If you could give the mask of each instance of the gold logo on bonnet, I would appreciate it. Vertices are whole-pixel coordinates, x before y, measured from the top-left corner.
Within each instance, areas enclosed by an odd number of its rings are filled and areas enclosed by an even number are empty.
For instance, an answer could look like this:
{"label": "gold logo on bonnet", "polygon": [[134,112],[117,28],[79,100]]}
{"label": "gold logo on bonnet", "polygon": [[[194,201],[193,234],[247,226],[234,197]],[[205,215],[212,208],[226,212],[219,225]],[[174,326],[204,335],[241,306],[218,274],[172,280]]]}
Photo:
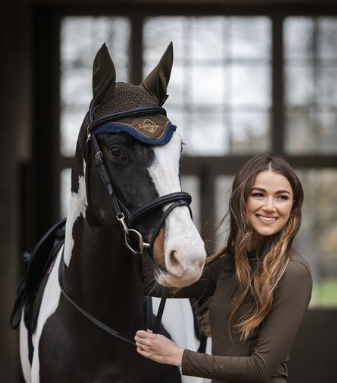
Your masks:
{"label": "gold logo on bonnet", "polygon": [[156,131],[160,126],[156,124],[152,121],[148,119],[146,119],[140,124],[139,125],[140,128],[145,130],[151,133],[155,133]]}

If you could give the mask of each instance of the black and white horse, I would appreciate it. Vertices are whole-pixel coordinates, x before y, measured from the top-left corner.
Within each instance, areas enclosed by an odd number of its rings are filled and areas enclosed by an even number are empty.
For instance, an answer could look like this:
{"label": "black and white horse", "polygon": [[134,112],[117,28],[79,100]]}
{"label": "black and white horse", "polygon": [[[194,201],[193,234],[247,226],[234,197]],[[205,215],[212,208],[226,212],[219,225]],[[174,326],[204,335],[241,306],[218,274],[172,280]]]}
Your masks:
{"label": "black and white horse", "polygon": [[[114,65],[104,44],[96,55],[93,71],[93,102],[80,130],[72,174],[72,190],[66,226],[65,243],[49,269],[38,295],[42,296],[39,314],[31,342],[34,352],[30,363],[28,335],[24,320],[20,323],[20,355],[24,377],[27,383],[87,383],[150,383],[181,382],[181,376],[178,368],[156,364],[138,355],[135,346],[108,334],[93,323],[68,300],[75,302],[84,311],[109,327],[132,339],[136,331],[142,327],[141,286],[137,256],[125,246],[125,242],[138,253],[150,243],[152,255],[158,267],[154,274],[158,282],[165,286],[183,287],[192,283],[200,277],[206,256],[204,245],[191,219],[185,196],[181,191],[179,176],[179,163],[182,146],[182,140],[166,116],[161,106],[165,99],[173,58],[172,44],[166,51],[157,66],[139,86],[123,83],[116,83]],[[59,271],[62,271],[63,288],[67,295],[62,292],[59,281]],[[168,212],[162,225],[163,214]]]}

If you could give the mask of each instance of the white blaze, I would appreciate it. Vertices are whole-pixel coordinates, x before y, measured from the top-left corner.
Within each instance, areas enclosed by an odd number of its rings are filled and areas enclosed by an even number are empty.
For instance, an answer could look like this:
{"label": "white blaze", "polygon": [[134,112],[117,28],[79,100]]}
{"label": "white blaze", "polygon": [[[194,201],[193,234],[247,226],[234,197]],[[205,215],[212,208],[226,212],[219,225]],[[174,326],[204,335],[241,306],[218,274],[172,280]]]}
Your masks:
{"label": "white blaze", "polygon": [[[165,222],[165,243],[164,247],[165,263],[168,275],[160,274],[158,280],[162,284],[169,284],[178,287],[182,287],[190,284],[198,280],[201,274],[206,255],[204,244],[196,228],[191,219],[189,211],[187,207],[177,207],[170,213]],[[156,187],[159,196],[181,191],[179,176],[179,162],[181,150],[181,137],[175,132],[167,145],[154,147],[155,160],[149,169],[149,173]]]}

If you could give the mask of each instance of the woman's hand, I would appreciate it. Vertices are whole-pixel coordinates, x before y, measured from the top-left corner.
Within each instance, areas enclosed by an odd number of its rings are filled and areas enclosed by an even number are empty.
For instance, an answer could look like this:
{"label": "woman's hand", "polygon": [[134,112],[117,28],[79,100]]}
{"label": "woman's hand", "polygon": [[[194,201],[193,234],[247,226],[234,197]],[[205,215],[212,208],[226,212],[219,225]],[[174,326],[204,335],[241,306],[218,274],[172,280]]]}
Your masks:
{"label": "woman's hand", "polygon": [[159,363],[173,365],[180,367],[182,362],[183,349],[179,347],[173,342],[164,336],[159,334],[153,334],[149,329],[148,331],[138,330],[134,338],[136,342],[137,350],[139,354],[152,360]]}

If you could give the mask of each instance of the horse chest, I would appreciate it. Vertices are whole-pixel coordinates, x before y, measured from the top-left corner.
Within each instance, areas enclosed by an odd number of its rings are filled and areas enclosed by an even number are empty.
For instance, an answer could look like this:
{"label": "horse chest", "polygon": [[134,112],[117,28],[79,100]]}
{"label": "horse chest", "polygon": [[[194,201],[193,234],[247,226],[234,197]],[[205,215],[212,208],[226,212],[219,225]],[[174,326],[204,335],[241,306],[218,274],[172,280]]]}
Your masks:
{"label": "horse chest", "polygon": [[161,365],[140,357],[134,346],[110,337],[101,330],[79,317],[74,317],[69,314],[67,307],[63,306],[62,301],[55,313],[49,318],[44,327],[39,345],[40,373],[40,383],[78,382],[89,383],[95,382],[100,383],[155,383],[159,381],[163,383],[181,383],[181,376],[177,367]]}

